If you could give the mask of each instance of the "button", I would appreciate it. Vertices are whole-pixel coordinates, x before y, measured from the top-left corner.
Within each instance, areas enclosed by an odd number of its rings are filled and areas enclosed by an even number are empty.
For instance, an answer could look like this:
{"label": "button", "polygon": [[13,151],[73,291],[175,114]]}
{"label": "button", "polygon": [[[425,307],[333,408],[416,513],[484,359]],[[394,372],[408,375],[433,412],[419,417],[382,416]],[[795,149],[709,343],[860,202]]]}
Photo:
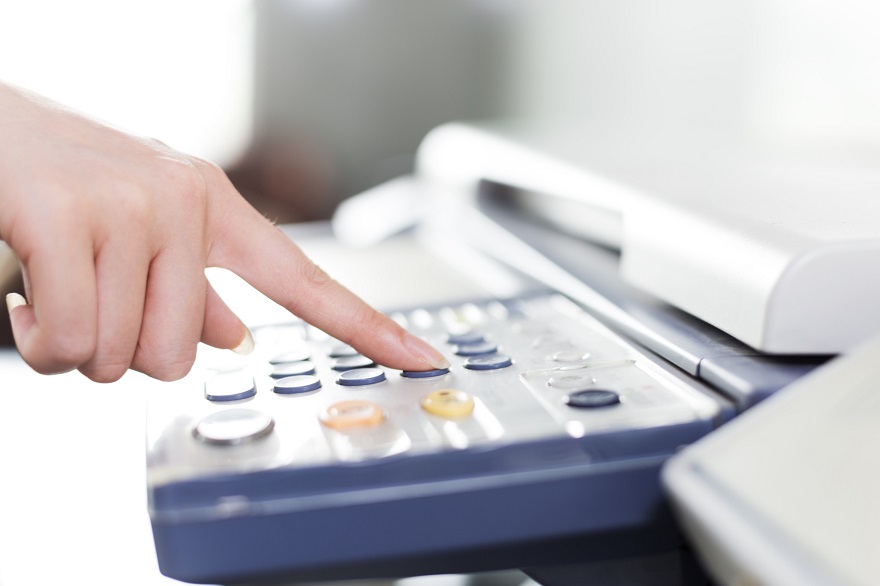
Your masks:
{"label": "button", "polygon": [[448,368],[438,369],[423,371],[402,371],[401,376],[409,378],[431,378],[441,376],[449,373],[450,372]]}
{"label": "button", "polygon": [[455,349],[455,354],[461,356],[473,356],[496,353],[498,349],[497,345],[490,342],[481,342],[483,343],[465,344],[460,345]]}
{"label": "button", "polygon": [[460,390],[454,389],[439,389],[425,396],[421,401],[421,405],[424,410],[434,415],[448,419],[460,418],[472,414],[474,407],[474,401],[470,394]]}
{"label": "button", "polygon": [[348,429],[354,427],[366,427],[378,425],[385,419],[381,408],[373,402],[357,400],[338,402],[328,407],[320,416],[321,423],[328,427],[339,430]]}
{"label": "button", "polygon": [[284,363],[305,361],[311,359],[311,351],[307,348],[301,348],[301,349],[285,352],[272,357],[269,361],[270,364],[275,365]]}
{"label": "button", "polygon": [[477,331],[470,330],[459,333],[450,333],[447,338],[447,343],[455,345],[472,344],[480,343],[485,341],[484,333]]}
{"label": "button", "polygon": [[355,356],[361,354],[351,346],[346,344],[336,344],[329,349],[328,356],[332,358],[337,358],[349,356]]}
{"label": "button", "polygon": [[302,361],[300,362],[295,362],[283,363],[275,365],[270,375],[273,378],[279,379],[294,376],[311,374],[315,374],[315,366],[313,362],[309,361]]}
{"label": "button", "polygon": [[566,390],[582,389],[591,386],[596,382],[594,377],[586,373],[569,372],[569,373],[554,376],[549,379],[547,384],[551,387]]}
{"label": "button", "polygon": [[550,358],[552,361],[559,362],[578,362],[585,361],[590,358],[590,353],[576,350],[565,350],[554,353]]}
{"label": "button", "polygon": [[276,381],[273,389],[275,393],[282,394],[297,394],[310,392],[322,388],[322,383],[318,376],[310,375],[298,375],[283,378]]}
{"label": "button", "polygon": [[488,355],[472,356],[466,359],[463,365],[465,369],[476,370],[493,370],[508,367],[512,365],[512,360],[509,356],[502,354],[492,354]]}
{"label": "button", "polygon": [[364,368],[372,366],[375,364],[373,360],[362,355],[359,354],[354,356],[346,356],[335,359],[331,365],[332,370],[343,371],[359,368]]}
{"label": "button", "polygon": [[342,372],[338,378],[337,383],[344,386],[361,386],[375,384],[386,380],[384,371],[378,368],[359,368]]}
{"label": "button", "polygon": [[262,438],[269,434],[274,426],[274,421],[270,416],[260,411],[249,409],[227,409],[210,414],[202,419],[192,431],[195,438],[208,443],[224,445],[233,445]]}
{"label": "button", "polygon": [[236,373],[224,373],[216,375],[207,380],[205,384],[205,398],[214,402],[220,402],[240,400],[252,397],[256,394],[256,388],[253,378],[246,372],[238,372]]}
{"label": "button", "polygon": [[615,391],[600,389],[580,391],[569,395],[565,398],[565,403],[571,407],[580,408],[598,408],[610,406],[618,404],[621,401],[619,395]]}

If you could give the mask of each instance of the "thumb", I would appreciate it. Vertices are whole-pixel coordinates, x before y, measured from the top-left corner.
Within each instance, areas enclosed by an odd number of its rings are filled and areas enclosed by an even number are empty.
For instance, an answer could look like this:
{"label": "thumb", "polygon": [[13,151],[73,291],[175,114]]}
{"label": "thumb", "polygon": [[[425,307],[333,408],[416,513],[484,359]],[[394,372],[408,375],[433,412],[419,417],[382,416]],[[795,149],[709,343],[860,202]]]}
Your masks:
{"label": "thumb", "polygon": [[216,292],[209,282],[206,289],[206,297],[205,312],[201,337],[202,342],[213,347],[232,350],[239,354],[247,355],[254,349],[254,341],[251,333],[245,325],[226,304]]}

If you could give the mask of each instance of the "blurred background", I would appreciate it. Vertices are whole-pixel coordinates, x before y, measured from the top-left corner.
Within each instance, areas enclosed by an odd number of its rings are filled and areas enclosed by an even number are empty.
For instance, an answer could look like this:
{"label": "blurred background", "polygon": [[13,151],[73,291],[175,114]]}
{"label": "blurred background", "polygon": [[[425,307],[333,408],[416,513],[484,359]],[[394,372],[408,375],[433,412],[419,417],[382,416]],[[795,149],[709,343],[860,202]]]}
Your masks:
{"label": "blurred background", "polygon": [[636,129],[658,134],[709,133],[811,149],[830,149],[873,160],[880,159],[880,35],[876,34],[880,5],[870,0],[748,0],[740,3],[688,0],[609,2],[578,0],[158,0],[143,2],[35,0],[0,0],[0,78],[28,87],[118,125],[220,163],[247,197],[268,216],[283,222],[327,218],[341,200],[411,169],[414,151],[427,130],[449,120],[496,118],[562,118],[582,133],[598,136]]}

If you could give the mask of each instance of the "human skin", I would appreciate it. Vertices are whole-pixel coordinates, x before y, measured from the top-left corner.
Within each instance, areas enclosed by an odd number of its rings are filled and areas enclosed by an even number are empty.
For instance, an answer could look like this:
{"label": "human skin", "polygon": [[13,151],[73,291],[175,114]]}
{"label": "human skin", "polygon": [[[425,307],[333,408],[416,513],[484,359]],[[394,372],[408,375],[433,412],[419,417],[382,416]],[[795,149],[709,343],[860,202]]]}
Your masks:
{"label": "human skin", "polygon": [[205,267],[226,267],[288,310],[387,367],[421,371],[448,365],[442,354],[366,304],[312,263],[294,243],[243,199],[218,166],[178,152],[157,141],[131,135],[20,88],[0,83],[0,236],[18,256],[25,282],[25,296],[11,294],[7,299],[15,342],[24,360],[40,373],[56,373],[76,369],[95,381],[111,382],[131,368],[161,380],[176,380],[191,370],[198,342],[245,353],[254,347],[250,332],[217,295],[205,277]]}

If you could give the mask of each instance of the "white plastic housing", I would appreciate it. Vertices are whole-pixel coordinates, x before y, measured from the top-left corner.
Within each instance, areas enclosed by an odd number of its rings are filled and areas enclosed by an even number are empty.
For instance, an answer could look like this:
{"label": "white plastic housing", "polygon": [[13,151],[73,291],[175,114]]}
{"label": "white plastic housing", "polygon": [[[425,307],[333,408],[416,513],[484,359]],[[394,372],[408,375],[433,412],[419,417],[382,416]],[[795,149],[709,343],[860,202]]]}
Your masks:
{"label": "white plastic housing", "polygon": [[448,124],[435,129],[425,138],[418,152],[418,175],[444,195],[474,200],[480,180],[488,180],[540,194],[531,206],[569,230],[620,250],[622,275],[631,283],[708,322],[761,351],[785,354],[838,353],[880,331],[880,172],[866,168],[764,152],[735,150],[715,145],[680,145],[625,139],[597,142],[571,132],[491,130],[460,124]]}

